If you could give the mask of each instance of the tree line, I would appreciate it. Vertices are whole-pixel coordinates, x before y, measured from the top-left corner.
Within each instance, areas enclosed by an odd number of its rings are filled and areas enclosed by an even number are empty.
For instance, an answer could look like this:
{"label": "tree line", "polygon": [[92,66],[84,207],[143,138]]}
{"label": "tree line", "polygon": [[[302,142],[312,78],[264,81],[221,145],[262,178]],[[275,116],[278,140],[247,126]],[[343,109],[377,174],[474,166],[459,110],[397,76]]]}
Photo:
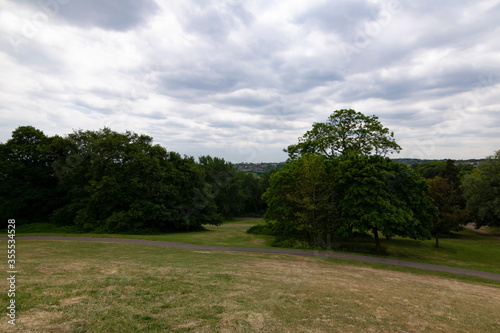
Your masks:
{"label": "tree line", "polygon": [[377,116],[367,116],[353,110],[337,110],[323,123],[316,123],[300,138],[297,144],[288,146],[285,150],[290,156],[285,166],[270,178],[270,185],[263,197],[268,206],[265,216],[268,224],[254,228],[250,232],[276,235],[275,245],[280,246],[307,245],[331,248],[335,237],[350,238],[354,232],[363,233],[369,232],[373,234],[377,252],[380,248],[379,232],[387,238],[398,236],[422,240],[434,237],[439,247],[439,236],[461,228],[466,222],[475,222],[477,227],[485,225],[500,225],[500,151],[473,171],[471,167],[457,168],[452,161],[411,166],[393,161],[386,155],[402,150],[396,142],[392,132],[381,124]]}
{"label": "tree line", "polygon": [[219,225],[224,218],[247,214],[263,214],[267,206],[261,198],[271,171],[259,178],[237,170],[232,164],[220,158],[201,156],[198,162],[193,158],[169,151],[159,145],[154,145],[151,137],[130,132],[118,133],[106,128],[96,131],[79,130],[62,137],[58,136],[48,137],[42,131],[30,126],[21,126],[13,131],[11,139],[0,145],[0,215],[6,218],[15,218],[18,224],[45,222],[61,225],[76,225],[85,231],[139,233],[197,229],[204,224]]}
{"label": "tree line", "polygon": [[204,224],[219,225],[224,218],[246,215],[265,216],[266,224],[250,231],[276,235],[275,245],[290,247],[298,242],[305,246],[331,248],[336,237],[348,238],[356,234],[372,232],[376,249],[380,250],[379,234],[387,238],[398,236],[419,239],[435,238],[438,247],[440,237],[460,228],[466,223],[473,222],[478,226],[500,226],[500,150],[474,169],[470,166],[455,166],[452,160],[408,165],[391,160],[388,155],[401,150],[392,133],[374,116],[367,116],[353,110],[339,110],[332,113],[326,123],[316,123],[294,144],[286,148],[289,158],[281,169],[269,171],[259,176],[237,170],[232,164],[219,157],[201,156],[196,160],[154,144],[151,137],[130,132],[118,133],[106,128],[96,131],[78,130],[64,136],[46,136],[42,131],[30,126],[21,126],[13,131],[11,139],[0,145],[0,214],[4,219],[13,218],[20,224],[47,222],[57,225],[70,225],[91,232],[141,233],[199,229]]}

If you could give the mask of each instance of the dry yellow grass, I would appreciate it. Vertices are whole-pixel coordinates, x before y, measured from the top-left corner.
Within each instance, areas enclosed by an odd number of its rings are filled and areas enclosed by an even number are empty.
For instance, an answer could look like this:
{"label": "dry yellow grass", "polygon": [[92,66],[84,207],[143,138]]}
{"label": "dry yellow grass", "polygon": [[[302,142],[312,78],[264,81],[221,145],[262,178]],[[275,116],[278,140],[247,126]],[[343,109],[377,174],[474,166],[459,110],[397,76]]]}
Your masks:
{"label": "dry yellow grass", "polygon": [[[283,255],[195,251],[122,244],[53,242],[33,241],[20,244],[18,311],[18,326],[13,330],[4,317],[0,324],[0,331],[39,332],[133,332],[137,331],[158,332],[166,331],[179,332],[495,332],[500,330],[500,287],[486,283],[466,282],[438,276],[419,275],[348,264],[317,258],[305,258]],[[6,282],[1,282],[0,287],[6,291]]]}

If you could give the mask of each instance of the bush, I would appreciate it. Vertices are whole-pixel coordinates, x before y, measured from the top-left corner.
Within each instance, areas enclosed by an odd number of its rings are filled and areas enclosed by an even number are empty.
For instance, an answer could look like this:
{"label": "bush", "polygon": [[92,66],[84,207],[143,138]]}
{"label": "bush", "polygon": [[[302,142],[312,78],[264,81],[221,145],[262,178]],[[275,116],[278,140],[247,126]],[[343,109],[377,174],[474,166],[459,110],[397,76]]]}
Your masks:
{"label": "bush", "polygon": [[283,248],[304,249],[311,249],[315,248],[311,245],[311,243],[305,240],[293,239],[286,239],[276,238],[270,246]]}
{"label": "bush", "polygon": [[268,225],[259,224],[254,226],[253,226],[246,231],[246,232],[250,234],[265,235],[270,235],[272,236],[273,234],[271,228],[270,229]]}

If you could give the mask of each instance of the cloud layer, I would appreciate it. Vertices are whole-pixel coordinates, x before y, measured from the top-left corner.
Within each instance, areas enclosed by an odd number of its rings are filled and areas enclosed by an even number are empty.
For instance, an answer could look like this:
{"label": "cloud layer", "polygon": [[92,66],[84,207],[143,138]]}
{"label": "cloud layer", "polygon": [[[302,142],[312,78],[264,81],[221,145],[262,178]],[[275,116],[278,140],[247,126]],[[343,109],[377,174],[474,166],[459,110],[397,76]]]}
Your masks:
{"label": "cloud layer", "polygon": [[294,142],[316,122],[325,121],[334,109],[351,108],[369,115],[378,115],[383,124],[392,130],[403,150],[399,157],[468,159],[485,157],[500,149],[500,45],[498,19],[500,11],[499,1],[364,1],[292,1],[282,2],[229,0],[215,1],[22,0],[18,1],[0,0],[0,120],[0,141],[5,142],[18,125],[33,125],[49,135],[70,133],[74,129],[98,129],[106,126],[118,131],[129,130],[150,135],[160,144],[180,153],[195,156],[208,154],[236,162],[284,161],[287,155],[281,150]]}

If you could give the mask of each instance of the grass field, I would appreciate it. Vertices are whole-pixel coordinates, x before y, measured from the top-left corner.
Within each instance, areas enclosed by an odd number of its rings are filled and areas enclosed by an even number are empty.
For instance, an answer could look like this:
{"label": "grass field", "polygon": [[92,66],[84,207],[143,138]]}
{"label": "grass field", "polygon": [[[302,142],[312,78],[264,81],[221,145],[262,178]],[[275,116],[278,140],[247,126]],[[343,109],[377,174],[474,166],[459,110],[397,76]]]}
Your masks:
{"label": "grass field", "polygon": [[[37,332],[324,332],[498,332],[500,328],[500,286],[487,283],[467,282],[443,277],[386,270],[328,259],[298,257],[283,255],[199,251],[125,244],[48,241],[18,241],[17,248],[18,277],[16,295],[18,325],[12,330],[4,314],[0,324],[0,331]],[[5,293],[1,293],[2,309],[6,306],[8,299]],[[6,279],[1,279],[0,288],[7,290]],[[0,267],[5,273],[6,260],[2,260]]]}
{"label": "grass field", "polygon": [[17,231],[17,236],[28,235],[50,235],[73,236],[103,237],[116,238],[129,238],[155,240],[178,242],[204,245],[223,246],[249,247],[258,248],[269,248],[274,237],[270,236],[247,234],[246,230],[257,223],[256,221],[226,221],[223,225],[217,226],[206,225],[202,231],[183,232],[175,233],[147,235],[111,234],[75,233],[75,229],[65,227],[57,228],[49,224],[20,226]]}
{"label": "grass field", "polygon": [[[452,266],[464,268],[482,270],[496,273],[500,273],[500,238],[484,236],[469,230],[465,230],[459,233],[455,233],[453,238],[444,238],[440,240],[440,249],[435,248],[433,240],[423,241],[418,241],[396,237],[390,240],[381,239],[382,246],[385,250],[385,257],[413,261]],[[228,221],[220,226],[206,226],[207,231],[201,231],[185,233],[176,233],[156,235],[127,235],[105,234],[78,234],[82,236],[103,237],[134,238],[180,242],[204,245],[264,248],[269,248],[273,240],[273,236],[247,234],[246,230],[257,223],[256,221]],[[54,229],[50,226],[44,226],[46,231],[42,232],[43,227],[30,226],[24,229],[22,225],[17,232],[18,236],[25,235],[70,235],[74,236],[74,232],[64,232],[64,229]],[[363,239],[356,243],[352,243],[353,250],[356,246],[367,247],[374,247],[373,239]]]}

